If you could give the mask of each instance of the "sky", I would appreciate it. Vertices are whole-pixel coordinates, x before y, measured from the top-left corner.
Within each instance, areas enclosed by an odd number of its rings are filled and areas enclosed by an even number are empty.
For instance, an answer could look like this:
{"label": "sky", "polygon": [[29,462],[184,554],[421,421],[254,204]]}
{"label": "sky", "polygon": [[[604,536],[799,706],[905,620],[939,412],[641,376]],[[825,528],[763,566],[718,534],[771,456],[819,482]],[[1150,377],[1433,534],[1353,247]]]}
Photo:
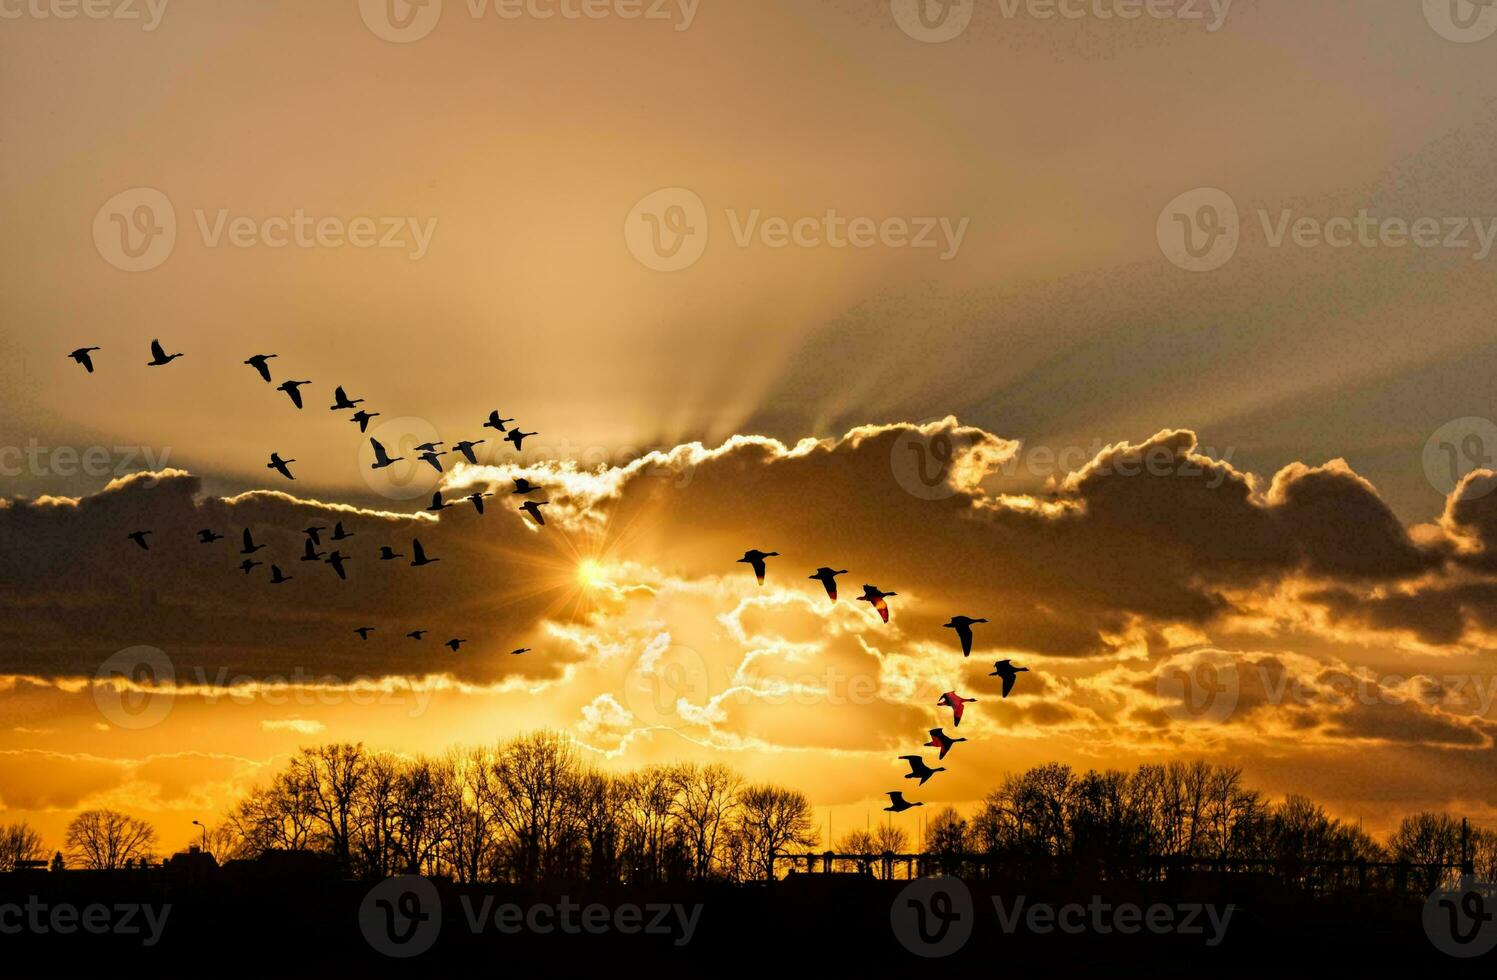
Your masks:
{"label": "sky", "polygon": [[[804,790],[836,832],[874,818],[928,729],[952,719],[933,703],[947,689],[975,697],[947,771],[920,790],[925,803],[969,808],[1010,771],[1052,760],[1093,768],[1202,757],[1237,765],[1265,793],[1305,792],[1378,833],[1419,808],[1494,820],[1497,582],[1496,425],[1497,120],[1490,88],[1497,8],[1384,0],[857,2],[342,0],[324,3],[18,0],[0,8],[0,605],[0,821],[28,819],[54,842],[76,811],[108,805],[148,817],[174,847],[310,742],[341,740],[414,754],[550,726],[574,736],[601,767],[707,760]],[[348,582],[299,557],[307,525],[350,527]],[[412,459],[419,442],[485,439],[472,466],[449,454],[442,474]],[[535,528],[509,493],[518,475],[546,487],[548,525]],[[236,570],[245,527],[293,582]],[[941,624],[956,613],[987,619],[967,660]],[[535,435],[514,452],[481,423],[496,408]],[[434,493],[496,492],[485,508],[423,512]],[[420,570],[376,558],[419,537],[440,562]],[[897,593],[887,626],[853,598],[866,582]],[[1003,657],[1031,667],[1006,701],[986,674]],[[331,404],[338,385],[376,416],[365,435]],[[779,552],[762,587],[734,559],[750,548]],[[836,604],[807,576],[822,564],[848,569]],[[107,679],[145,662],[157,681],[122,692]],[[375,472],[369,435],[408,460]],[[294,483],[265,468],[271,451],[293,460]],[[300,412],[276,384],[310,379]],[[275,352],[268,385],[243,360]],[[147,368],[153,338],[181,359]],[[90,374],[66,354],[98,346]],[[145,553],[124,535],[153,530]]]}

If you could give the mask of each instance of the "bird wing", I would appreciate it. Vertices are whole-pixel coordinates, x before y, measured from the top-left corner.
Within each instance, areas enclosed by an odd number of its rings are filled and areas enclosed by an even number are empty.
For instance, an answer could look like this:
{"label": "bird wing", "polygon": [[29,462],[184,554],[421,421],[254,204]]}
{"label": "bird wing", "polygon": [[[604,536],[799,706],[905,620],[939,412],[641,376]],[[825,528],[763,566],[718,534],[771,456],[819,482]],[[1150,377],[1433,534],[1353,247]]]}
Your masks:
{"label": "bird wing", "polygon": [[152,340],[151,346],[154,360],[161,360],[165,359],[165,353],[158,340]]}
{"label": "bird wing", "polygon": [[421,562],[426,561],[426,556],[422,545],[419,539],[413,539],[414,556],[414,561]]}
{"label": "bird wing", "polygon": [[250,363],[254,366],[265,382],[269,383],[272,379],[267,363],[262,360],[252,360]]}
{"label": "bird wing", "polygon": [[1006,698],[1014,687],[1016,680],[1016,674],[1011,672],[1003,675],[1002,692],[1002,696]]}
{"label": "bird wing", "polygon": [[245,528],[242,535],[244,548],[247,550],[254,548],[254,543],[250,528]]}
{"label": "bird wing", "polygon": [[873,605],[879,612],[883,622],[887,623],[889,620],[889,613],[887,605],[884,598],[880,597],[871,600]]}
{"label": "bird wing", "polygon": [[956,631],[961,641],[964,656],[969,656],[970,654],[973,635],[971,629],[967,624],[963,623],[956,626]]}
{"label": "bird wing", "polygon": [[303,408],[303,402],[299,387],[295,386],[291,386],[286,389],[287,393],[294,404],[299,409]]}
{"label": "bird wing", "polygon": [[370,441],[372,445],[376,458],[377,463],[384,464],[389,464],[389,458],[385,449],[378,440],[371,437]]}

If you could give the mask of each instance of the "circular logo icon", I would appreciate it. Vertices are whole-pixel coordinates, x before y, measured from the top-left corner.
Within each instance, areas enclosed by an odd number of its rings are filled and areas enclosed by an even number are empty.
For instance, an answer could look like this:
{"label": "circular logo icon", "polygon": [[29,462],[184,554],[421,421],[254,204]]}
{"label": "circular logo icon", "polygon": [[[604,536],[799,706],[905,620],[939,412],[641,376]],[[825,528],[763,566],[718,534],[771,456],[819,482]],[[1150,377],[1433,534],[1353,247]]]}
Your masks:
{"label": "circular logo icon", "polygon": [[430,949],[440,935],[442,919],[441,899],[434,884],[425,877],[416,875],[403,875],[390,878],[374,886],[364,897],[358,912],[360,929],[369,945],[379,953],[392,958],[408,958],[418,956]]}
{"label": "circular logo icon", "polygon": [[940,43],[952,40],[965,32],[971,23],[976,0],[891,0],[891,10],[896,23],[907,36],[924,43]]}
{"label": "circular logo icon", "polygon": [[1497,30],[1497,0],[1423,0],[1423,9],[1426,20],[1441,37],[1457,43],[1473,43],[1489,39]]}
{"label": "circular logo icon", "polygon": [[631,664],[623,679],[622,704],[639,721],[646,725],[673,726],[686,723],[681,711],[692,706],[703,706],[720,689],[706,660],[698,651],[684,646],[673,645],[658,649],[650,647]]}
{"label": "circular logo icon", "polygon": [[974,926],[975,911],[971,894],[964,882],[957,878],[948,876],[915,880],[899,892],[890,909],[890,922],[894,936],[907,951],[920,957],[935,958],[949,956],[959,951],[969,940]]}
{"label": "circular logo icon", "polygon": [[1434,946],[1448,955],[1459,958],[1470,958],[1484,955],[1497,946],[1497,888],[1490,883],[1465,880],[1457,889],[1436,891],[1427,901],[1423,910],[1423,923],[1426,934]]}
{"label": "circular logo icon", "polygon": [[698,195],[686,188],[672,187],[653,192],[636,203],[627,216],[624,226],[624,238],[629,251],[643,266],[658,272],[676,272],[688,268],[701,259],[707,247],[710,231],[706,206]]}
{"label": "circular logo icon", "polygon": [[1163,702],[1162,709],[1168,717],[1181,722],[1223,722],[1235,712],[1240,692],[1240,680],[1237,666],[1232,656],[1220,650],[1204,654],[1199,653],[1162,665],[1156,680],[1156,693]]}
{"label": "circular logo icon", "polygon": [[[447,446],[438,444],[440,438],[435,428],[428,420],[417,417],[401,417],[372,426],[363,440],[358,453],[358,466],[367,486],[388,499],[402,501],[432,495],[443,474],[429,461],[422,458],[425,453],[424,446],[435,446],[437,452],[447,453]],[[436,456],[437,464],[444,466],[451,456]],[[385,454],[382,460],[375,446],[376,441]]]}
{"label": "circular logo icon", "polygon": [[126,272],[145,272],[156,268],[165,262],[174,250],[177,234],[175,208],[164,193],[153,188],[139,187],[123,191],[113,196],[100,207],[93,221],[93,238],[99,254],[112,266]]}
{"label": "circular logo icon", "polygon": [[1240,242],[1240,215],[1233,199],[1225,192],[1215,188],[1204,187],[1189,191],[1172,200],[1161,212],[1157,220],[1156,233],[1159,246],[1164,255],[1179,268],[1194,272],[1208,272],[1221,268],[1234,257]]}
{"label": "circular logo icon", "polygon": [[952,470],[960,456],[972,446],[970,438],[955,438],[946,430],[926,431],[942,419],[929,419],[903,431],[895,440],[891,450],[890,465],[897,483],[911,495],[924,500],[948,499],[959,491],[952,479]]}
{"label": "circular logo icon", "polygon": [[[1427,441],[1423,451],[1423,467],[1430,484],[1444,496],[1449,496],[1471,472],[1481,469],[1497,469],[1497,425],[1487,418],[1467,417],[1449,422],[1439,428]],[[1489,492],[1496,481],[1484,481],[1468,486],[1466,499],[1475,499]]]}
{"label": "circular logo icon", "polygon": [[117,727],[134,730],[150,728],[163,722],[173,708],[173,695],[155,689],[172,683],[175,678],[174,667],[169,657],[161,650],[151,646],[134,646],[117,652],[105,660],[96,672],[92,692],[96,706],[106,720]]}
{"label": "circular logo icon", "polygon": [[442,0],[359,0],[360,14],[367,28],[380,39],[396,43],[409,43],[423,39],[435,29],[442,15]]}

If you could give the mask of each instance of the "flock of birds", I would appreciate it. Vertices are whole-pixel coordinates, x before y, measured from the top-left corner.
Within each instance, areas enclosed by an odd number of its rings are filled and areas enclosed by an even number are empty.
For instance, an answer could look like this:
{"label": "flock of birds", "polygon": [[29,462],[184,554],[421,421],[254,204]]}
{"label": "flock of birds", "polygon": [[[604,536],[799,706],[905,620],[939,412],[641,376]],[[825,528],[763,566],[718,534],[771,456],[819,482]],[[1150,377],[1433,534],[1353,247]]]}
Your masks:
{"label": "flock of birds", "polygon": [[[302,530],[306,537],[300,562],[328,564],[341,581],[349,578],[346,564],[355,558],[336,546],[324,553],[322,535],[330,529],[315,524]],[[342,385],[335,390],[331,412],[349,411],[361,434],[367,434],[369,422],[381,414],[358,407],[366,400],[350,398]],[[442,560],[428,555],[420,539],[412,537],[410,557],[388,545],[379,547],[378,562],[394,562],[410,558],[409,567],[422,568]],[[482,425],[504,435],[503,441],[520,451],[526,438],[539,434],[508,427],[515,419],[502,417],[496,409]],[[251,529],[244,528],[238,569],[247,576],[267,563],[253,557],[268,546],[255,542]],[[450,454],[442,449],[444,442],[430,442],[414,447],[418,458],[442,473],[441,457]],[[269,364],[278,354],[257,354],[244,361],[266,384],[274,383]],[[301,389],[313,382],[287,379],[275,389],[286,393],[297,410],[306,408]],[[370,437],[375,459],[371,469],[386,469],[406,458],[390,456],[379,440]],[[157,339],[152,341],[150,367],[163,367],[184,356],[181,352],[168,354]],[[67,355],[92,375],[95,371],[93,355],[102,347],[80,347]],[[541,508],[549,504],[547,500],[526,499],[518,508],[539,526],[546,524]],[[273,451],[266,466],[288,480],[296,479],[289,467],[298,460],[285,458]],[[452,448],[475,466],[478,462],[476,451],[486,439],[458,441]],[[522,478],[515,479],[512,495],[529,498],[545,489]],[[278,587],[294,580],[275,561],[269,562],[269,584]],[[135,530],[126,536],[141,549],[149,552],[153,530]],[[327,540],[332,543],[345,542],[356,535],[338,520]],[[196,532],[200,545],[212,545],[226,538],[210,527]],[[484,499],[495,494],[477,492],[462,499],[472,504],[480,517],[485,513]],[[427,511],[437,513],[455,506],[437,490]],[[456,654],[469,640],[455,637],[443,644]],[[377,627],[363,626],[352,631],[366,642]],[[418,629],[405,634],[408,639],[420,642],[430,630]],[[529,648],[513,650],[512,655],[531,653]]]}
{"label": "flock of birds", "polygon": [[[964,658],[971,655],[974,625],[986,623],[986,619],[956,615],[943,626],[956,631]],[[869,603],[885,624],[890,618],[888,599],[897,596],[897,592],[885,592],[873,585],[864,584],[862,595],[855,600]],[[1019,673],[1028,672],[1030,668],[1014,665],[1011,660],[1001,660],[994,663],[994,670],[989,676],[1001,678],[1001,695],[1005,700],[1014,688]],[[911,754],[898,757],[908,764],[910,771],[904,778],[918,780],[921,787],[937,773],[946,771],[945,766],[931,767],[920,754]],[[951,709],[953,729],[960,726],[966,704],[975,703],[978,699],[963,697],[953,690],[942,694],[935,705]],[[835,603],[838,599],[837,576],[847,574],[847,570],[823,566],[808,577],[822,584],[830,600]],[[965,737],[955,738],[946,734],[939,726],[928,731],[931,740],[921,746],[938,749],[938,761],[943,760],[955,744],[968,741]],[[750,565],[760,585],[764,583],[767,572],[767,559],[779,557],[779,553],[749,550],[737,562]],[[925,804],[906,800],[902,791],[889,791],[890,805],[883,809],[887,812],[899,813]]]}

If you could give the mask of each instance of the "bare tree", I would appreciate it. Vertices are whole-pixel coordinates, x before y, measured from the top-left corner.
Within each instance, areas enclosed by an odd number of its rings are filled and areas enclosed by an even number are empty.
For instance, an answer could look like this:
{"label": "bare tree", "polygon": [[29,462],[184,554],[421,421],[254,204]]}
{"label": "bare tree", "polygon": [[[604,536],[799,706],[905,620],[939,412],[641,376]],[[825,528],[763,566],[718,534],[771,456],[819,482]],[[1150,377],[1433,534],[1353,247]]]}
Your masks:
{"label": "bare tree", "polygon": [[777,853],[813,846],[818,838],[813,822],[810,803],[803,793],[771,785],[754,785],[740,793],[740,806],[735,825],[750,871],[766,880],[774,879],[774,860]]}
{"label": "bare tree", "polygon": [[42,859],[43,852],[42,839],[36,831],[23,821],[0,827],[0,872],[15,871],[24,862]]}
{"label": "bare tree", "polygon": [[698,879],[710,877],[718,853],[720,838],[727,823],[738,807],[737,792],[741,784],[741,778],[725,766],[711,765],[704,767],[683,764],[674,770],[676,786],[675,814],[690,852],[693,876]]}
{"label": "bare tree", "polygon": [[143,859],[152,858],[157,835],[149,823],[116,811],[101,809],[82,812],[69,823],[65,838],[72,865],[97,870],[114,870]]}

